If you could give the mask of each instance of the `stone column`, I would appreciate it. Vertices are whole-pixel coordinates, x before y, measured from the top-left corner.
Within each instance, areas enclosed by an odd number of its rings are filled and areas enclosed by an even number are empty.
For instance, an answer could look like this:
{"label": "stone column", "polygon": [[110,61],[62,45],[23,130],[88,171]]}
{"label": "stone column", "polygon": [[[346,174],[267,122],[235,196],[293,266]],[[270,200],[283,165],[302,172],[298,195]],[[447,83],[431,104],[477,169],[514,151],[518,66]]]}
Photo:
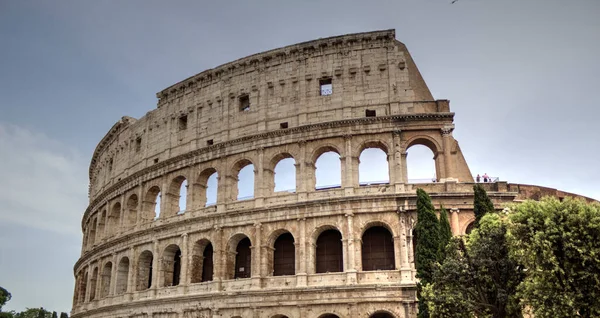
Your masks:
{"label": "stone column", "polygon": [[406,222],[406,218],[403,214],[399,214],[400,222],[400,265],[399,269],[409,269],[410,267],[409,263],[408,250],[408,231]]}
{"label": "stone column", "polygon": [[405,151],[401,152],[400,154],[401,158],[402,177],[402,179],[403,183],[407,184],[408,182],[407,163],[407,157],[408,153]]}
{"label": "stone column", "polygon": [[108,296],[112,296],[116,294],[117,277],[117,268],[118,270],[117,261],[118,261],[116,253],[113,253],[112,267],[111,270],[111,279],[109,287],[109,291]]}
{"label": "stone column", "polygon": [[214,275],[213,280],[216,281],[217,287],[217,291],[222,290],[222,282],[225,277],[225,273],[226,261],[225,257],[226,253],[224,250],[225,249],[225,245],[223,237],[223,231],[221,227],[216,226],[214,230],[214,239],[215,237],[213,248],[214,248],[213,261],[213,271]]}
{"label": "stone column", "polygon": [[264,160],[264,148],[257,148],[258,156],[258,161],[254,167],[254,192],[255,206],[259,207],[263,205],[263,202],[266,195],[267,194],[268,180],[266,180],[264,172],[265,167]]}
{"label": "stone column", "polygon": [[451,210],[450,208],[451,220],[451,227],[453,235],[460,235],[459,215],[458,215],[460,211],[456,208],[452,208]]}
{"label": "stone column", "polygon": [[138,186],[137,192],[138,198],[138,204],[136,208],[137,212],[136,213],[136,222],[134,226],[135,229],[139,228],[139,226],[143,218],[142,215],[144,212],[143,210],[144,206],[143,201],[144,203],[145,198],[143,195],[143,188],[144,188],[141,184],[139,185]]}
{"label": "stone column", "polygon": [[161,184],[160,201],[160,213],[159,218],[163,219],[175,214],[177,212],[171,211],[169,211],[169,204],[172,199],[170,195],[168,193],[169,188],[169,184],[166,180],[166,178],[165,177]]}
{"label": "stone column", "polygon": [[345,269],[347,273],[347,279],[346,283],[352,285],[357,283],[357,274],[355,256],[356,258],[356,251],[353,227],[353,214],[351,213],[346,214],[347,220],[347,265]]}
{"label": "stone column", "polygon": [[389,173],[390,177],[389,183],[394,186],[396,192],[404,192],[405,174],[403,164],[406,158],[405,155],[403,160],[401,145],[401,130],[397,130],[392,133],[392,140],[391,149],[389,149],[388,157]]}
{"label": "stone column", "polygon": [[252,252],[251,258],[251,262],[252,266],[251,270],[252,288],[260,288],[261,272],[261,260],[262,256],[261,249],[262,242],[261,238],[262,234],[262,224],[257,222],[254,226],[254,242],[251,247],[251,254]]}
{"label": "stone column", "polygon": [[181,236],[181,242],[182,240],[181,247],[182,245],[181,251],[182,251],[180,263],[181,265],[180,271],[181,269],[180,278],[180,285],[185,286],[189,285],[189,278],[188,267],[189,257],[188,238],[188,234],[184,232]]}
{"label": "stone column", "polygon": [[306,236],[306,218],[302,218],[297,220],[299,223],[298,245],[294,242],[296,249],[296,261],[297,267],[296,271],[297,279],[297,287],[303,287],[307,285],[307,263],[308,259],[307,255]]}
{"label": "stone column", "polygon": [[121,195],[120,200],[120,207],[121,207],[119,212],[120,212],[118,223],[118,229],[114,232],[118,235],[119,235],[123,232],[124,226],[124,220],[126,213],[125,214],[126,208],[125,203],[126,203],[125,199],[125,195]]}
{"label": "stone column", "polygon": [[295,158],[296,178],[296,192],[298,196],[298,201],[306,201],[306,193],[308,190],[307,186],[310,179],[307,179],[306,154],[306,142],[302,140],[298,142],[299,147],[299,151],[298,158]]}
{"label": "stone column", "polygon": [[136,270],[137,268],[136,261],[137,259],[136,254],[136,250],[135,246],[130,248],[129,259],[129,265],[127,281],[127,286],[126,293],[132,293],[136,289],[134,285],[137,283],[135,279]]}
{"label": "stone column", "polygon": [[159,260],[160,256],[159,249],[159,245],[158,240],[154,240],[153,245],[153,250],[152,271],[152,277],[151,286],[150,288],[155,290],[159,287],[158,286],[160,271],[159,267],[160,263]]}
{"label": "stone column", "polygon": [[445,176],[446,180],[457,180],[453,169],[451,153],[452,141],[452,132],[455,126],[451,125],[452,126],[447,126],[441,129],[444,151],[443,149],[444,156],[444,160]]}
{"label": "stone column", "polygon": [[342,161],[342,176],[341,185],[346,195],[352,195],[354,192],[354,187],[358,187],[358,166],[359,162],[358,157],[354,157],[352,150],[352,135],[344,135],[345,145],[344,155],[340,158]]}

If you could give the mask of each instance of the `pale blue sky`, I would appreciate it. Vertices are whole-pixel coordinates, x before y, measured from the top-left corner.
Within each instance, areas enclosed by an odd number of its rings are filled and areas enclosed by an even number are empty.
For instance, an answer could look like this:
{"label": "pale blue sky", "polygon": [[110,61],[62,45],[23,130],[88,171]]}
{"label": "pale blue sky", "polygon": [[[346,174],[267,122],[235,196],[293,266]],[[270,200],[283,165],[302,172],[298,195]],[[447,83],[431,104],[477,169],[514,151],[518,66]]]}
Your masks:
{"label": "pale blue sky", "polygon": [[[307,40],[348,33],[393,28],[410,51],[435,98],[451,100],[451,109],[456,112],[454,133],[473,173],[487,173],[507,181],[551,186],[600,199],[598,160],[600,144],[596,127],[600,112],[594,97],[600,85],[600,64],[597,59],[600,43],[600,0],[462,0],[450,5],[451,0],[326,1],[204,1],[89,1],[18,1],[0,0],[0,242],[0,284],[14,294],[6,309],[42,306],[59,311],[70,310],[73,284],[72,268],[81,250],[80,218],[87,205],[87,166],[95,145],[115,122],[124,115],[139,117],[156,106],[155,92],[203,70],[254,53]],[[417,168],[427,177],[431,168]]]}

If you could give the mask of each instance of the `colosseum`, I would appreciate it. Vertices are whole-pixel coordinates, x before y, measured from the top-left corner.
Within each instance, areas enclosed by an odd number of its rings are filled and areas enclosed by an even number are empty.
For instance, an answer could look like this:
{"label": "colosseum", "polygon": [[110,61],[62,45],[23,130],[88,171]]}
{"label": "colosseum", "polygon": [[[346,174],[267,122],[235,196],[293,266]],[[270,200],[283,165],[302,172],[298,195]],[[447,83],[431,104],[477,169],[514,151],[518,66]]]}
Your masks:
{"label": "colosseum", "polygon": [[[429,191],[435,205],[448,207],[453,234],[465,234],[473,220],[473,176],[453,134],[454,126],[448,100],[434,99],[405,45],[396,40],[393,29],[313,40],[249,56],[200,73],[158,92],[158,107],[139,119],[124,117],[113,126],[95,148],[89,169],[89,205],[82,218],[83,242],[81,256],[74,266],[75,282],[72,317],[117,317],[176,318],[206,317],[325,318],[399,318],[416,317],[417,300],[412,233],[416,218],[416,187]],[[494,181],[482,183],[498,209],[511,202],[548,195],[563,197],[569,193],[548,188]],[[408,178],[407,149],[418,144],[433,151],[436,178],[416,183]],[[381,152],[383,160],[376,166],[386,171],[387,180],[368,180],[368,172],[361,168],[362,153],[373,150]],[[323,183],[324,174],[337,176],[338,182]],[[319,160],[327,156],[335,159],[325,168]],[[283,164],[289,173],[276,173]]]}

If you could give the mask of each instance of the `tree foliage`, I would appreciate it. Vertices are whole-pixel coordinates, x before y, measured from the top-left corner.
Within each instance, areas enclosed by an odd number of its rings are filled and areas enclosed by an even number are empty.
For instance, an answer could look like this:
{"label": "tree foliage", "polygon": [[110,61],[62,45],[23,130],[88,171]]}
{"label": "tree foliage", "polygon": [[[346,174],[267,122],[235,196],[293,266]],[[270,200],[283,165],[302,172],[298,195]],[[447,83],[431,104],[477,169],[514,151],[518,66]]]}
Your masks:
{"label": "tree foliage", "polygon": [[439,262],[442,262],[445,257],[445,251],[446,247],[452,238],[452,232],[451,227],[449,222],[447,210],[441,206],[439,220],[440,228],[439,237],[440,235],[439,252]]}
{"label": "tree foliage", "polygon": [[69,318],[67,313],[63,312],[61,312],[60,317],[61,318]]}
{"label": "tree foliage", "polygon": [[479,226],[480,220],[486,213],[495,211],[494,206],[487,194],[487,193],[480,184],[476,184],[473,186],[474,192],[474,207],[475,223],[475,227]]}
{"label": "tree foliage", "polygon": [[521,308],[516,293],[517,287],[522,280],[524,274],[515,261],[508,258],[509,252],[506,240],[507,227],[498,214],[488,214],[482,218],[480,227],[472,232],[470,236],[453,238],[448,245],[443,263],[437,267],[433,276],[432,283],[425,288],[422,298],[427,305],[432,317],[454,317],[458,318],[467,317],[491,317],[495,318],[506,317],[522,317]]}
{"label": "tree foliage", "polygon": [[581,201],[568,198],[561,202],[555,198],[545,198],[540,202],[528,201],[514,207],[514,212],[510,216],[509,240],[512,258],[524,265],[527,270],[527,276],[518,291],[536,318],[555,317],[600,317],[600,204],[588,204]]}
{"label": "tree foliage", "polygon": [[10,300],[12,296],[10,292],[9,292],[4,288],[0,286],[0,311],[1,311],[3,306]]}
{"label": "tree foliage", "polygon": [[[415,238],[416,242],[415,255],[416,277],[420,280],[417,286],[417,291],[419,298],[423,287],[431,282],[434,267],[438,259],[440,242],[439,223],[429,196],[423,189],[417,189],[417,223],[415,229]],[[427,306],[424,302],[419,302],[419,309],[418,318],[429,317]]]}

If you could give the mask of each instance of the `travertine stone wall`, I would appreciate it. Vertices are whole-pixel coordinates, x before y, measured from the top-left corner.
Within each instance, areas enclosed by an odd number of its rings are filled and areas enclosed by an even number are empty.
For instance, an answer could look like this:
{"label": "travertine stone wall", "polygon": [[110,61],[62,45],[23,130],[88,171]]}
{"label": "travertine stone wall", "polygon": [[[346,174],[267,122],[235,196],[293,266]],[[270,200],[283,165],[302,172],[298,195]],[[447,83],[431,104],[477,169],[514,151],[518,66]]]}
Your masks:
{"label": "travertine stone wall", "polygon": [[[415,144],[429,147],[434,155],[437,180],[417,185],[430,193],[436,206],[442,204],[451,211],[450,221],[454,235],[464,234],[472,220],[473,179],[457,141],[453,137],[453,116],[447,100],[434,100],[405,46],[396,40],[393,29],[321,39],[256,54],[197,74],[158,93],[158,107],[139,119],[123,116],[97,145],[90,166],[90,203],[82,218],[83,241],[81,257],[73,268],[76,279],[72,317],[323,317],[328,314],[344,317],[416,317],[416,300],[412,232],[415,221],[416,185],[407,181],[406,151]],[[360,153],[368,148],[378,148],[387,154],[389,182],[371,185],[359,183]],[[341,185],[325,189],[315,189],[316,160],[328,150],[340,154]],[[389,242],[388,270],[364,270],[362,260],[370,261],[372,247],[364,248],[366,230],[374,229]],[[340,271],[319,272],[317,264],[329,254],[319,254],[317,240],[332,229],[341,236]],[[535,191],[533,187],[496,182],[484,184],[498,209]],[[274,170],[279,160],[294,158],[297,187],[292,192],[274,192]],[[274,276],[274,265],[283,258],[274,246],[279,237],[288,232],[293,238],[293,250],[284,257],[293,259],[294,275]],[[241,168],[254,165],[254,195],[246,200],[237,200],[237,175]],[[239,243],[249,239],[248,278],[236,278]],[[208,177],[218,174],[217,204],[207,205],[206,193]],[[333,94],[320,96],[320,80],[332,80]],[[186,209],[179,208],[180,186],[187,181]],[[160,215],[155,217],[157,196],[160,200]],[[202,277],[207,270],[213,270],[209,280]]]}

